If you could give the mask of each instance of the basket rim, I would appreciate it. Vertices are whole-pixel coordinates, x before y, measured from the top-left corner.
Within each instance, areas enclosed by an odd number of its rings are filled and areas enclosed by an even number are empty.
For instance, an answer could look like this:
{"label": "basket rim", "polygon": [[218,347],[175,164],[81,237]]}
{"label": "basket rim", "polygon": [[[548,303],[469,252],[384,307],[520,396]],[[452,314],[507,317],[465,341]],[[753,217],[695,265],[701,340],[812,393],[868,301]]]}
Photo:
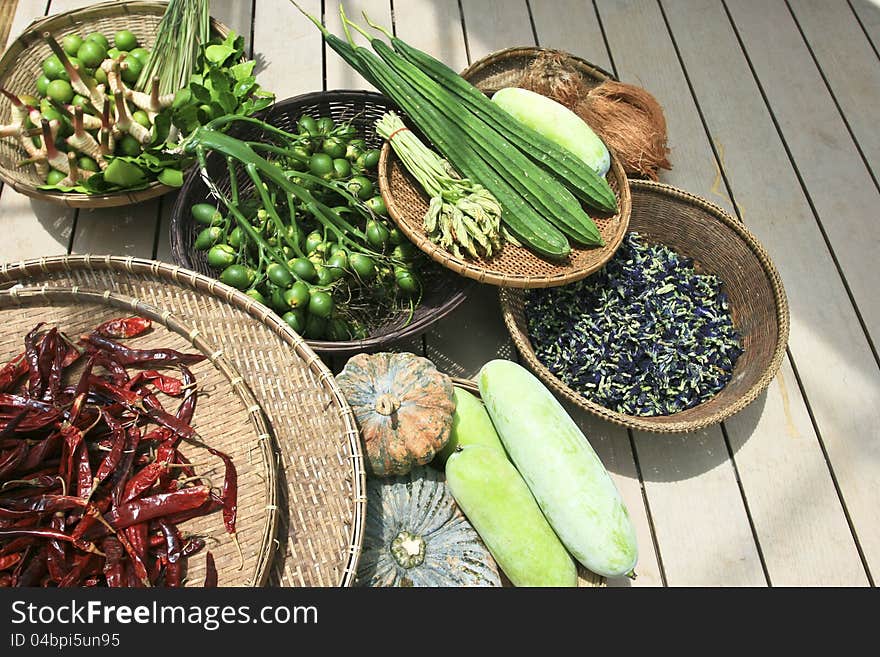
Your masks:
{"label": "basket rim", "polygon": [[264,479],[266,503],[265,509],[266,515],[253,575],[249,582],[250,586],[264,586],[270,574],[270,567],[276,551],[275,533],[278,525],[277,499],[278,471],[273,453],[273,446],[258,437],[267,436],[274,442],[268,418],[248,385],[238,373],[237,369],[221,352],[217,352],[214,346],[199,337],[198,333],[175,313],[166,311],[138,299],[110,290],[103,291],[80,287],[26,286],[0,290],[0,309],[4,306],[4,299],[11,306],[20,307],[33,301],[52,304],[62,301],[71,301],[104,305],[127,310],[148,318],[189,341],[197,349],[207,356],[210,363],[224,375],[232,390],[247,410],[252,431],[259,441],[263,468],[259,477]]}
{"label": "basket rim", "polygon": [[[423,332],[431,325],[447,316],[467,299],[473,286],[471,281],[461,283],[461,289],[450,297],[442,304],[416,320],[392,331],[360,340],[334,341],[305,339],[310,347],[318,352],[328,354],[349,354],[354,352],[381,349],[392,343]],[[264,110],[263,116],[267,118],[277,111],[284,110],[291,106],[301,105],[320,100],[330,101],[337,99],[354,101],[379,100],[396,107],[395,103],[382,94],[373,91],[354,89],[334,89],[323,91],[312,91],[279,100]],[[173,260],[182,266],[193,269],[192,260],[184,245],[184,229],[187,225],[183,210],[187,202],[183,191],[200,173],[198,167],[193,167],[189,172],[171,210],[170,229],[171,252]],[[266,307],[269,312],[275,313]]]}
{"label": "basket rim", "polygon": [[[97,17],[123,17],[130,14],[163,15],[168,3],[155,0],[127,0],[120,2],[110,0],[99,3],[35,19],[14,39],[10,41],[0,57],[0,80],[4,80],[15,67],[21,53],[27,50],[30,45],[41,38],[41,33],[45,31],[56,32],[78,22],[84,22]],[[20,194],[39,200],[75,208],[105,208],[131,205],[161,196],[177,189],[154,180],[145,187],[135,190],[121,190],[107,194],[87,194],[79,192],[63,192],[41,189],[35,184],[26,184],[12,178],[5,167],[0,167],[0,180]],[[221,36],[227,36],[231,29],[211,16],[211,29]]]}
{"label": "basket rim", "polygon": [[573,60],[581,67],[585,69],[594,77],[601,80],[618,80],[614,74],[595,64],[577,55],[560,49],[537,46],[513,46],[491,52],[472,63],[459,74],[465,78],[475,75],[497,61],[511,57],[532,56],[545,52],[565,55]]}
{"label": "basket rim", "polygon": [[316,380],[338,406],[345,429],[344,433],[350,452],[350,474],[353,491],[350,499],[353,521],[349,533],[348,547],[339,585],[345,587],[353,585],[362,548],[366,500],[365,465],[360,435],[352,410],[329,368],[301,336],[295,332],[276,314],[243,293],[216,280],[180,266],[147,259],[127,256],[81,254],[44,257],[0,264],[0,290],[4,283],[17,283],[32,276],[56,272],[72,272],[80,270],[106,270],[157,277],[199,293],[215,297],[248,314],[272,330],[303,362],[303,366],[311,372]]}
{"label": "basket rim", "polygon": [[790,327],[790,310],[781,278],[769,255],[757,238],[746,226],[719,206],[699,196],[667,184],[651,181],[631,180],[634,191],[645,191],[665,195],[707,211],[746,244],[761,266],[774,293],[777,327],[777,339],[773,354],[758,381],[731,403],[708,416],[691,420],[674,422],[656,422],[657,418],[668,418],[676,416],[632,416],[613,411],[584,397],[558,379],[537,358],[528,335],[517,327],[519,316],[513,308],[513,296],[522,293],[508,288],[499,289],[499,298],[504,322],[517,349],[531,370],[557,393],[580,408],[611,422],[631,429],[654,433],[680,433],[697,431],[722,422],[747,407],[766,389],[779,370],[786,353]]}

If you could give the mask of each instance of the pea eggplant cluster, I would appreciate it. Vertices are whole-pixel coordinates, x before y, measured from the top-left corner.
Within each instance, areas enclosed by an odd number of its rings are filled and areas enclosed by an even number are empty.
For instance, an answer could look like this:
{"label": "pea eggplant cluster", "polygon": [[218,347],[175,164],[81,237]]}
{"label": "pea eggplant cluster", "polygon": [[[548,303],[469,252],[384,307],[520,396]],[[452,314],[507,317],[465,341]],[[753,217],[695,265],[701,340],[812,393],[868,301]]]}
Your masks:
{"label": "pea eggplant cluster", "polygon": [[205,202],[192,206],[193,219],[204,226],[195,239],[194,248],[206,253],[207,264],[219,271],[219,279],[275,310],[296,331],[310,339],[335,341],[366,338],[375,319],[417,304],[421,289],[417,251],[389,220],[374,178],[380,151],[370,148],[350,122],[336,122],[332,117],[300,116],[294,132],[287,132],[254,118],[229,119],[260,125],[266,138],[262,141],[241,141],[217,130],[227,119],[223,118],[200,128],[186,145],[204,163],[207,152],[218,152],[226,156],[231,190],[228,196],[212,189],[227,211]]}

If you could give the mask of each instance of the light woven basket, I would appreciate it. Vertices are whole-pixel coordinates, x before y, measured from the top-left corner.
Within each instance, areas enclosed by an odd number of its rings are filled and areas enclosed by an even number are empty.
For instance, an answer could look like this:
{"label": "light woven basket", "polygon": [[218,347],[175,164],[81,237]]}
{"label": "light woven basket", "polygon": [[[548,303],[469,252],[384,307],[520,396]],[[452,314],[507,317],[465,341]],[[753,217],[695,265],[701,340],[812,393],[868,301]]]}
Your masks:
{"label": "light woven basket", "polygon": [[[379,167],[380,189],[389,213],[404,234],[421,250],[437,262],[463,276],[491,285],[519,288],[535,288],[557,286],[579,280],[598,270],[616,251],[626,233],[631,207],[631,198],[627,176],[618,159],[611,152],[611,166],[606,178],[618,199],[618,212],[613,215],[589,211],[606,244],[602,247],[586,248],[573,245],[571,253],[564,261],[556,262],[542,258],[526,248],[506,244],[493,257],[466,259],[455,256],[430,240],[423,229],[423,218],[428,208],[429,199],[386,141],[382,149]],[[494,53],[467,68],[461,75],[479,89],[490,94],[499,88],[516,85],[528,65],[541,49],[534,48],[513,48]],[[590,85],[596,85],[608,78],[608,74],[575,57],[581,73]]]}
{"label": "light woven basket", "polygon": [[[204,537],[215,558],[220,586],[262,586],[267,580],[274,550],[277,525],[277,470],[269,426],[259,404],[235,368],[217,347],[175,316],[136,299],[105,290],[45,287],[26,287],[0,291],[0,362],[7,362],[23,350],[24,336],[39,323],[44,322],[73,337],[91,332],[101,322],[131,313],[153,320],[153,330],[127,342],[137,349],[170,348],[190,353],[196,350],[208,359],[191,367],[201,394],[197,398],[193,426],[206,444],[228,454],[236,465],[239,487],[236,537],[243,553],[240,559],[237,547],[226,533],[219,512],[181,524],[182,531]],[[202,447],[183,445],[183,452],[192,463],[213,463],[212,468],[197,467],[197,473],[216,483],[224,480],[224,464]],[[187,586],[200,586],[205,577],[205,556],[201,554],[189,559],[186,580]],[[82,370],[79,366],[70,378],[73,382]]]}
{"label": "light woven basket", "polygon": [[737,361],[730,382],[714,397],[694,407],[672,415],[648,417],[626,415],[603,407],[580,394],[561,381],[538,359],[529,334],[525,305],[526,294],[521,290],[504,289],[500,291],[500,300],[505,323],[523,360],[547,386],[572,403],[609,421],[637,430],[664,433],[696,431],[725,420],[751,403],[765,390],[777,373],[785,355],[789,332],[789,308],[781,279],[768,254],[751,232],[721,208],[699,197],[664,184],[632,180],[633,206],[629,229],[638,232],[650,242],[664,244],[682,255],[693,259],[697,271],[717,275],[724,283],[723,291],[728,295],[732,320],[741,337],[744,352]]}
{"label": "light woven basket", "polygon": [[[238,372],[264,412],[277,448],[275,453],[279,484],[277,493],[278,529],[273,538],[278,542],[267,579],[270,586],[347,586],[352,583],[361,551],[365,505],[365,474],[361,445],[353,414],[330,372],[311,348],[276,315],[244,294],[217,281],[182,268],[158,262],[127,257],[77,255],[52,257],[0,265],[0,287],[18,283],[31,287],[107,290],[114,294],[135,298],[163,312],[170,312],[223,355]],[[199,401],[198,414],[214,409],[218,426],[225,426],[227,407],[208,398]]]}
{"label": "light woven basket", "polygon": [[[577,562],[578,576],[578,587],[588,588],[603,587],[607,585],[606,578],[590,571]],[[470,393],[480,398],[479,386],[474,380],[452,377],[453,384],[457,387]],[[503,586],[508,587],[513,586],[500,568],[498,570]]]}
{"label": "light woven basket", "polygon": [[[141,44],[151,48],[157,35],[158,26],[168,4],[161,2],[137,0],[126,2],[105,2],[36,20],[10,44],[0,60],[0,86],[16,95],[25,94],[36,95],[36,81],[42,72],[41,63],[52,52],[41,34],[48,31],[60,42],[62,37],[73,32],[83,35],[97,31],[111,35],[124,28],[133,32]],[[0,179],[18,192],[28,196],[76,208],[101,208],[133,204],[162,195],[174,189],[155,181],[140,190],[115,192],[103,195],[38,189],[45,182],[36,173],[33,166],[17,167],[17,163],[27,157],[25,151],[12,138],[2,138],[0,142]],[[12,115],[12,103],[4,96],[0,96],[0,121],[5,124],[9,123]],[[225,38],[229,33],[229,28],[212,18],[211,27],[214,34]]]}

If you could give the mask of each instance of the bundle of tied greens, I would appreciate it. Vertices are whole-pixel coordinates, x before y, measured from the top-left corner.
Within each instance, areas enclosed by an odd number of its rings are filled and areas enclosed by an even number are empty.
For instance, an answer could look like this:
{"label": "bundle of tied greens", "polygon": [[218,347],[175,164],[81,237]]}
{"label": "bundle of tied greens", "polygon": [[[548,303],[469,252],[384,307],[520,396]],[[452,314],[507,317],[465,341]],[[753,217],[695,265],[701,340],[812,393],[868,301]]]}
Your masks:
{"label": "bundle of tied greens", "polygon": [[460,175],[449,162],[427,147],[403,122],[394,112],[387,112],[376,124],[377,133],[388,141],[406,168],[416,179],[430,197],[429,208],[424,218],[424,228],[431,240],[459,258],[465,257],[461,250],[473,257],[491,257],[501,246],[504,239],[516,243],[515,238],[506,233],[501,224],[501,207],[495,198],[485,187]]}

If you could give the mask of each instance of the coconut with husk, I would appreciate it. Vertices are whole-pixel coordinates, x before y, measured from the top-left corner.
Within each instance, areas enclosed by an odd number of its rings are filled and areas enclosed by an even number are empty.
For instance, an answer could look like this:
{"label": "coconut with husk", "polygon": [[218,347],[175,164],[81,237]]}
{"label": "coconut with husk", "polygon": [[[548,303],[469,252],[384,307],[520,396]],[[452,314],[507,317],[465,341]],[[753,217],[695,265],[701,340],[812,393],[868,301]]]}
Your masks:
{"label": "coconut with husk", "polygon": [[595,86],[591,85],[578,70],[570,56],[558,51],[546,51],[539,54],[529,66],[517,86],[545,95],[568,107],[587,123],[616,155],[628,175],[657,180],[659,168],[672,169],[668,157],[666,122],[662,108],[652,94],[640,87],[608,79]]}

